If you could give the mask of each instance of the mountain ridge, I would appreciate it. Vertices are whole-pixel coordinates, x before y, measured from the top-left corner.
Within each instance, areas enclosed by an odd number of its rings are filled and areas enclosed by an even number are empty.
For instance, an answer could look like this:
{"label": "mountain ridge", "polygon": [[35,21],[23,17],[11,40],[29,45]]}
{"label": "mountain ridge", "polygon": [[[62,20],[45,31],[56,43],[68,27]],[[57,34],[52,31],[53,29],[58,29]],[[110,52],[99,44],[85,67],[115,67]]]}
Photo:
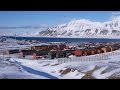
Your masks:
{"label": "mountain ridge", "polygon": [[56,37],[77,37],[75,38],[81,37],[79,38],[84,37],[92,37],[90,38],[95,37],[117,37],[115,36],[120,37],[120,16],[118,20],[118,17],[116,20],[116,18],[106,22],[100,23],[102,22],[97,22],[85,19],[75,20],[69,22],[65,24],[57,25],[57,26],[52,28],[48,28],[47,30],[40,32],[39,31],[39,36],[43,36]]}
{"label": "mountain ridge", "polygon": [[29,28],[30,29],[25,29],[19,33],[13,32],[15,33],[11,32],[4,34],[4,33],[5,32],[1,32],[2,36],[3,34],[5,35],[10,34],[12,35],[10,36],[15,35],[20,36],[24,36],[31,37],[29,36],[36,37],[62,37],[67,38],[71,37],[78,38],[120,38],[120,16],[116,17],[115,17],[108,21],[104,22],[98,22],[87,19],[83,19],[71,20],[70,22],[62,24],[57,25],[53,27],[47,27],[43,28],[39,26],[38,27],[38,28],[31,29]]}

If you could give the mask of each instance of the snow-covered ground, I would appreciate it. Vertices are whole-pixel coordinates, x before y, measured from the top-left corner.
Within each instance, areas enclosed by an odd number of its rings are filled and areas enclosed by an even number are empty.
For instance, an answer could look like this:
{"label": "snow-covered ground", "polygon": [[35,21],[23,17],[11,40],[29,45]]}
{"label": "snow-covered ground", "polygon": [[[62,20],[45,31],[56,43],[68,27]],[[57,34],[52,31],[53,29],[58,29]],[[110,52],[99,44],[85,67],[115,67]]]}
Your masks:
{"label": "snow-covered ground", "polygon": [[[116,55],[118,56],[113,56],[106,60],[94,61],[89,61],[91,62],[86,61],[82,62],[71,62],[58,65],[57,59],[55,60],[30,60],[24,59],[12,58],[8,61],[14,63],[20,66],[21,66],[21,67],[23,71],[36,76],[37,75],[40,80],[41,78],[42,77],[50,79],[101,79],[116,78],[120,78],[120,55]],[[39,77],[40,75],[40,79]]]}
{"label": "snow-covered ground", "polygon": [[46,77],[35,75],[27,72],[23,70],[22,69],[21,67],[14,63],[11,63],[7,61],[1,59],[0,62],[0,79],[48,79]]}

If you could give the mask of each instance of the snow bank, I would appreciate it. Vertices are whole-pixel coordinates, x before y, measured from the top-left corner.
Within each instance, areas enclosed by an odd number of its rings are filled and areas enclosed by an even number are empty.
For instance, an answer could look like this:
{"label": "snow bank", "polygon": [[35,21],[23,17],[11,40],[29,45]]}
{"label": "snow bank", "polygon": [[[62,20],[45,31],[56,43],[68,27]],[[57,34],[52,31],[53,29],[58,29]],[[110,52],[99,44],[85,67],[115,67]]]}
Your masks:
{"label": "snow bank", "polygon": [[[52,60],[32,60],[22,59],[12,58],[9,60],[10,62],[18,64],[18,66],[20,65],[23,69],[24,72],[28,73],[33,76],[38,76],[39,78],[51,78],[52,80],[52,77],[56,77],[60,79],[81,79],[86,73],[87,72],[92,70],[96,67],[94,66],[98,66],[100,69],[94,71],[92,74],[93,77],[99,79],[105,79],[112,75],[113,74],[117,72],[120,72],[120,67],[119,69],[120,62],[119,64],[120,60],[120,55],[116,55],[118,56],[111,56],[109,59],[105,60],[96,61],[88,62],[87,61],[81,62],[71,62],[58,65],[57,60],[58,59]],[[74,70],[69,72],[69,73],[62,75],[61,75],[60,71],[63,70],[65,70],[69,68],[74,69]],[[101,73],[106,70],[108,71],[106,71],[104,74],[101,74]],[[111,68],[112,67],[113,66],[118,68]],[[109,68],[111,69],[108,70],[106,69]],[[49,75],[47,76],[45,75]],[[50,75],[50,77],[49,76]]]}

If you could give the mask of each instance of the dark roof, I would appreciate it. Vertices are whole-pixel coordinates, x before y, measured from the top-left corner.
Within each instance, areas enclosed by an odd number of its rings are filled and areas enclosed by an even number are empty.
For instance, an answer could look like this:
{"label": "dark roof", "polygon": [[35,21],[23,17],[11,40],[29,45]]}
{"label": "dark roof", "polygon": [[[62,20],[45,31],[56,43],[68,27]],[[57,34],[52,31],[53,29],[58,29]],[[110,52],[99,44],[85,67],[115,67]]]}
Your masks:
{"label": "dark roof", "polygon": [[10,49],[12,50],[7,50],[10,51],[19,51],[19,49]]}
{"label": "dark roof", "polygon": [[13,50],[8,50],[9,52],[9,54],[19,53],[20,52],[19,49],[15,49]]}
{"label": "dark roof", "polygon": [[21,52],[33,52],[37,50],[35,50],[21,50]]}
{"label": "dark roof", "polygon": [[37,51],[35,50],[22,50],[20,51],[24,54],[22,55],[31,55]]}

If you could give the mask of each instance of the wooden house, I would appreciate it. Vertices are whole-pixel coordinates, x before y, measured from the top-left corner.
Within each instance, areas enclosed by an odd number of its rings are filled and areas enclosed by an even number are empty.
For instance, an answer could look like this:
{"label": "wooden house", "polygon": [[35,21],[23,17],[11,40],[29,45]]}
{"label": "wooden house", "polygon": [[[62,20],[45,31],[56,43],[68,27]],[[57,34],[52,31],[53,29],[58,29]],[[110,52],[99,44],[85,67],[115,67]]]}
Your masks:
{"label": "wooden house", "polygon": [[37,59],[42,57],[46,57],[47,58],[46,56],[48,56],[49,51],[37,51],[32,54],[33,58],[33,59]]}
{"label": "wooden house", "polygon": [[102,47],[104,48],[101,48],[102,53],[106,53],[107,52],[106,47]]}
{"label": "wooden house", "polygon": [[97,51],[95,49],[91,49],[93,50],[90,50],[91,55],[97,54]]}
{"label": "wooden house", "polygon": [[115,44],[111,46],[113,51],[118,50],[120,47],[120,45],[119,44]]}
{"label": "wooden house", "polygon": [[48,45],[43,45],[39,46],[31,46],[31,50],[38,50],[36,51],[44,50],[48,50]]}
{"label": "wooden house", "polygon": [[87,51],[88,56],[89,55],[92,55],[97,54],[97,49],[94,47],[90,47]]}
{"label": "wooden house", "polygon": [[82,51],[80,50],[76,50],[72,52],[75,56],[82,56]]}
{"label": "wooden house", "polygon": [[112,51],[112,47],[110,46],[105,46],[106,50],[106,52],[111,52]]}
{"label": "wooden house", "polygon": [[50,59],[59,58],[68,57],[68,56],[73,54],[71,53],[75,50],[51,50],[48,54],[48,58]]}
{"label": "wooden house", "polygon": [[21,57],[25,57],[27,55],[34,55],[32,54],[36,52],[36,50],[22,50],[20,51]]}
{"label": "wooden house", "polygon": [[7,50],[6,49],[5,54],[9,55],[10,54],[15,54],[20,53],[20,50],[19,49],[16,49],[12,50]]}
{"label": "wooden house", "polygon": [[97,48],[96,46],[97,54],[103,53],[102,52],[101,48],[103,47],[99,46]]}
{"label": "wooden house", "polygon": [[50,59],[61,58],[66,57],[66,52],[64,51],[50,51],[48,54],[48,58]]}
{"label": "wooden house", "polygon": [[60,46],[56,45],[49,45],[48,48],[48,50],[58,50],[58,47]]}
{"label": "wooden house", "polygon": [[20,56],[21,58],[25,58],[26,56],[30,55],[34,58],[32,59],[37,59],[45,55],[49,55],[48,54],[49,51],[42,51],[30,50],[21,50],[20,52]]}
{"label": "wooden house", "polygon": [[95,48],[97,53],[97,54],[104,53],[106,52],[106,48],[105,47],[101,45],[102,46],[99,46]]}
{"label": "wooden house", "polygon": [[82,56],[87,56],[88,55],[88,51],[84,51],[82,54]]}
{"label": "wooden house", "polygon": [[112,46],[108,46],[110,49],[110,51],[114,51],[113,50]]}
{"label": "wooden house", "polygon": [[58,46],[59,50],[63,50],[67,47],[66,46],[65,44],[61,44],[59,45]]}
{"label": "wooden house", "polygon": [[64,50],[65,47],[66,49],[66,45],[62,44],[58,45],[47,45],[35,46],[31,46],[31,50],[44,51],[57,50]]}

